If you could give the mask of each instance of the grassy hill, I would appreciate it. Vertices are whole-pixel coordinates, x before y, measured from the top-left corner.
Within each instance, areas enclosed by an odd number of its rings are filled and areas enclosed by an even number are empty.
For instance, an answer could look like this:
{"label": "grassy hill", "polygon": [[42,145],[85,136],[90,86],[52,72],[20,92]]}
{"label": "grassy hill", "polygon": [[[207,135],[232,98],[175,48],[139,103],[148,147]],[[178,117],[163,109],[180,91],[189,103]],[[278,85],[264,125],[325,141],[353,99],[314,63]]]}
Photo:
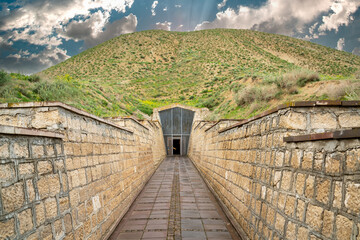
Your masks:
{"label": "grassy hill", "polygon": [[0,101],[59,100],[100,116],[134,115],[151,114],[153,108],[176,102],[199,107],[207,107],[214,111],[213,118],[226,117],[248,117],[285,101],[294,100],[327,99],[353,99],[359,97],[360,89],[360,57],[309,42],[284,36],[246,30],[217,29],[192,32],[169,32],[156,30],[140,32],[125,35],[112,39],[71,58],[38,74],[40,79],[24,80],[24,76],[15,76],[0,87]]}

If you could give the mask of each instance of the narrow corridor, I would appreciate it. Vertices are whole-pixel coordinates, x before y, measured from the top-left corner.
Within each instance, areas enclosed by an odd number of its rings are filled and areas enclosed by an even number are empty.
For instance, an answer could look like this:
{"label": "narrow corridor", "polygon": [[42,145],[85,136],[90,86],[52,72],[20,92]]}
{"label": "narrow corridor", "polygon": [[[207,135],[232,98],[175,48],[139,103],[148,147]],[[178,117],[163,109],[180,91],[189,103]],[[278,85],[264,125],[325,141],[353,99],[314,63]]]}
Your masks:
{"label": "narrow corridor", "polygon": [[194,166],[187,157],[169,157],[164,160],[150,180],[142,191],[110,237],[109,240],[132,239],[224,239],[240,239],[235,230],[232,226]]}

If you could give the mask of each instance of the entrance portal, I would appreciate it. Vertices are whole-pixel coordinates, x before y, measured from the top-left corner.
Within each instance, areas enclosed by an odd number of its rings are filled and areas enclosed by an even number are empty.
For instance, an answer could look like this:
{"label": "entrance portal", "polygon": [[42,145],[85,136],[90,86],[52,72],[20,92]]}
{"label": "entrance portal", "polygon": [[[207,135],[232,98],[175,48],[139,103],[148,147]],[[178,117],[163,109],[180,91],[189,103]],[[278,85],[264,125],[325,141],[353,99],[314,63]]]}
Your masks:
{"label": "entrance portal", "polygon": [[182,140],[178,139],[173,139],[173,155],[180,155],[181,153],[181,145],[180,141]]}
{"label": "entrance portal", "polygon": [[195,113],[193,111],[177,107],[168,109],[159,112],[163,133],[165,145],[167,152],[168,156],[175,155],[187,156],[188,146],[192,125]]}

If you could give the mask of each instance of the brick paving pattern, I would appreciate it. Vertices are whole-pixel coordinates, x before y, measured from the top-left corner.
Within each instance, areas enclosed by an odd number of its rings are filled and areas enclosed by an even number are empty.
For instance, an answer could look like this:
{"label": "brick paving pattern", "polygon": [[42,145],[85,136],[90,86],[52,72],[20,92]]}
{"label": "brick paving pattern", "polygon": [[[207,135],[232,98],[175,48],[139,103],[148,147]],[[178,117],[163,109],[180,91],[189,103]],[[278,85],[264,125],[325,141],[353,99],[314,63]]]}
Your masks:
{"label": "brick paving pattern", "polygon": [[134,203],[119,224],[109,239],[111,240],[126,239],[220,239],[224,240],[229,239],[240,239],[236,232],[217,203],[214,197],[189,159],[185,157],[168,157],[163,162],[137,198]]}

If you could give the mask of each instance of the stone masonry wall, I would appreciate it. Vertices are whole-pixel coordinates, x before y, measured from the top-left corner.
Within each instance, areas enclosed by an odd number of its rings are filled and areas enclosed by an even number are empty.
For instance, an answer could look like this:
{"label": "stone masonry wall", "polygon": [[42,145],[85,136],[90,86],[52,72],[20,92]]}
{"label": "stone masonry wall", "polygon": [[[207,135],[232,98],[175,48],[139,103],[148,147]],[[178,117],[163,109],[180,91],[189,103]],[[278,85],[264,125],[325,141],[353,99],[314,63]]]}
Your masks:
{"label": "stone masonry wall", "polygon": [[194,123],[190,143],[189,156],[199,170],[210,187],[222,203],[236,227],[245,239],[360,239],[360,138],[344,140],[325,140],[294,143],[285,143],[282,137],[356,128],[360,128],[360,107],[317,107],[285,108],[266,114],[222,132],[219,124],[209,129],[213,124],[202,122]]}
{"label": "stone masonry wall", "polygon": [[1,216],[0,223],[0,239],[10,238],[25,239],[52,239],[52,236],[58,238],[65,235],[65,228],[68,229],[71,224],[71,213],[69,205],[69,189],[66,181],[67,177],[65,170],[65,163],[62,140],[53,138],[8,135],[0,134],[0,182],[1,186],[0,197],[1,198],[0,211]]}
{"label": "stone masonry wall", "polygon": [[[155,125],[122,127],[109,121],[94,116],[60,103],[30,103],[17,105],[0,105],[0,124],[29,129],[35,129],[63,134],[63,139],[40,138],[35,136],[5,135],[1,139],[0,148],[9,149],[9,155],[1,155],[0,166],[1,191],[0,214],[0,238],[25,239],[105,239],[126,212],[139,192],[165,156],[164,144],[153,144],[160,140],[153,136],[162,136],[161,128],[157,128]],[[7,146],[6,141],[11,142]]]}

